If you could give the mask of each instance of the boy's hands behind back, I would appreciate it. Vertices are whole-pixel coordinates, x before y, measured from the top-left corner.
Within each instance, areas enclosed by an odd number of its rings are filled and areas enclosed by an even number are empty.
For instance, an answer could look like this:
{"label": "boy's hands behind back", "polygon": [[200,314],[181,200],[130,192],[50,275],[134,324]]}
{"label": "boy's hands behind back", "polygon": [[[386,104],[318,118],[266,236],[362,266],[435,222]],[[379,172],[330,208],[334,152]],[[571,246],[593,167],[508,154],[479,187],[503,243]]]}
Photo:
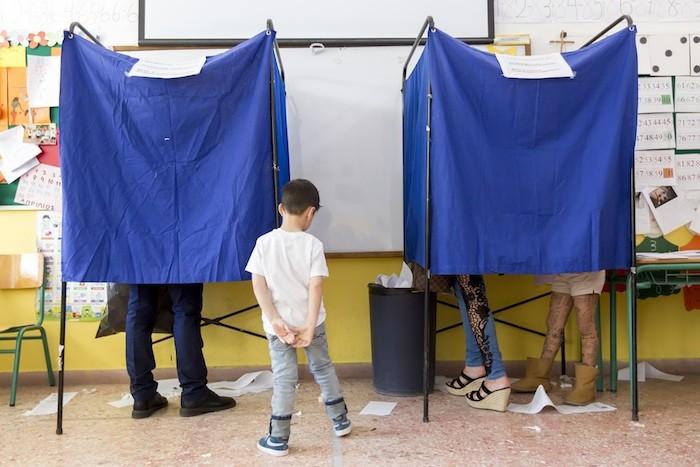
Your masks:
{"label": "boy's hands behind back", "polygon": [[277,337],[285,343],[291,345],[295,343],[297,336],[282,319],[276,319],[270,323]]}
{"label": "boy's hands behind back", "polygon": [[296,339],[293,344],[293,347],[298,348],[308,347],[313,339],[314,329],[313,325],[302,329],[295,329],[297,334]]}

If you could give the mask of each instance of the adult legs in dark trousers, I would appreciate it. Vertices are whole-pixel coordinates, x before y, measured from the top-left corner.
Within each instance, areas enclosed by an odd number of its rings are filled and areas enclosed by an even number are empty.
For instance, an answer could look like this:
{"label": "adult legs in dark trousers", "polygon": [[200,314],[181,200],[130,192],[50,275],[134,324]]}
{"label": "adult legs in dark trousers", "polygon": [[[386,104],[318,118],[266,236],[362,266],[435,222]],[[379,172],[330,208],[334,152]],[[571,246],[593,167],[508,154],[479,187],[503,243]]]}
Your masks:
{"label": "adult legs in dark trousers", "polygon": [[[172,301],[174,317],[173,329],[176,351],[178,376],[182,390],[180,416],[193,416],[226,409],[236,406],[233,398],[219,396],[207,388],[207,370],[202,351],[203,344],[200,328],[203,284],[178,284],[167,286]],[[156,320],[157,312],[158,285],[132,285],[130,289],[129,302],[126,323],[126,354],[127,368],[131,383],[130,387],[134,402],[132,414],[133,418],[145,418],[167,405],[167,400],[157,392],[157,385],[152,372],[156,367],[151,338]]]}

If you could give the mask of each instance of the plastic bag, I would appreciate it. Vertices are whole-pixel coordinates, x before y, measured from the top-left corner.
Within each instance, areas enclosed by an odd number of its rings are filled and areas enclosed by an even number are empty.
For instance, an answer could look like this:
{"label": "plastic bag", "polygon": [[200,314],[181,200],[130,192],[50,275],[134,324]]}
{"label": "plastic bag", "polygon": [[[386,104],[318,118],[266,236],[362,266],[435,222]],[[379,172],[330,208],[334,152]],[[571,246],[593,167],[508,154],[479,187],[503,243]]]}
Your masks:
{"label": "plastic bag", "polygon": [[[96,338],[112,335],[125,331],[125,326],[129,297],[129,285],[110,283],[107,287],[107,296],[108,298],[105,317],[101,320],[96,334]],[[167,286],[160,286],[158,291],[157,308],[157,316],[153,333],[163,333],[172,334],[173,322],[172,302],[170,298]]]}

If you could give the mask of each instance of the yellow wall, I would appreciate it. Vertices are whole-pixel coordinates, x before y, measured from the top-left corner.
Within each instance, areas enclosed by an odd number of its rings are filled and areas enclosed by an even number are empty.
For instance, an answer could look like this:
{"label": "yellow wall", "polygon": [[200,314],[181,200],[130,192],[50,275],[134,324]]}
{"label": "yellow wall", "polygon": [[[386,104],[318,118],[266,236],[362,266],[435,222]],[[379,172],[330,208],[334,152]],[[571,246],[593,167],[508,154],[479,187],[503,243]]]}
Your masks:
{"label": "yellow wall", "polygon": [[[385,259],[333,259],[329,261],[330,277],[326,284],[325,301],[328,312],[327,326],[332,357],[338,363],[369,362],[371,357],[367,284],[378,274],[396,272],[400,269],[400,258]],[[685,312],[681,294],[639,302],[639,356],[644,359],[687,358],[700,358],[700,311]],[[111,369],[124,368],[124,343],[123,334],[94,340],[97,323],[70,322],[67,331],[66,364],[68,370]],[[210,326],[204,329],[205,355],[209,366],[267,365],[268,361],[265,341],[217,327]],[[35,213],[28,211],[0,211],[0,253],[35,251]],[[249,283],[208,284],[205,288],[205,316],[217,316],[255,303]],[[488,295],[494,309],[545,291],[547,287],[535,287],[530,277],[487,277]],[[542,338],[498,324],[498,337],[505,360],[520,360],[539,353]],[[34,299],[33,292],[20,291],[16,292],[0,292],[0,325],[14,317],[17,309],[28,310],[22,316],[31,321]],[[500,318],[543,330],[547,303],[545,299],[499,314]],[[463,335],[460,327],[439,335],[437,356],[441,360],[458,360],[463,358]],[[28,342],[23,353],[22,370],[41,370],[43,363],[38,343]],[[618,315],[619,359],[626,359],[626,317],[623,294],[618,294],[619,310]],[[254,310],[226,322],[235,326],[261,332],[259,311]],[[155,353],[159,367],[174,367],[175,357],[172,342],[155,345]],[[578,357],[578,343],[572,337],[576,329],[573,317],[568,326],[568,358]],[[459,321],[458,311],[442,307],[439,311],[439,326]],[[58,335],[58,323],[49,321],[46,325],[54,358]],[[608,295],[604,294],[602,307],[603,325],[602,338],[608,343]],[[9,371],[11,362],[9,357],[0,355],[0,371]]]}

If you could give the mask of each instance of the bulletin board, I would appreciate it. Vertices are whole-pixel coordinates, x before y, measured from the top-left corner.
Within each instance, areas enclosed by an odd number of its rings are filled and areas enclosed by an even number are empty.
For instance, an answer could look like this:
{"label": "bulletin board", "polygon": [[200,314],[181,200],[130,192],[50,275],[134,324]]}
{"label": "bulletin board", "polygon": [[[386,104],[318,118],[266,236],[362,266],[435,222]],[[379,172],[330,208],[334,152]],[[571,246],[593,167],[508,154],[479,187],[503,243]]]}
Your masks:
{"label": "bulletin board", "polygon": [[[639,113],[635,159],[636,207],[637,252],[643,253],[665,253],[700,249],[700,70],[696,69],[700,59],[700,35],[679,32],[675,34],[638,35],[639,71]],[[693,286],[683,289],[686,309],[697,309],[700,305],[700,288]],[[641,298],[679,293],[681,289],[671,286],[655,286],[639,292]]]}
{"label": "bulletin board", "polygon": [[[30,110],[26,85],[26,64],[29,56],[60,56],[60,44],[55,43],[51,46],[41,44],[48,43],[43,32],[40,36],[30,33],[23,38],[26,45],[17,45],[11,42],[7,36],[0,36],[0,42],[8,44],[0,50],[0,65],[21,65],[19,66],[0,66],[0,131],[30,122],[29,115]],[[19,179],[11,183],[0,183],[0,210],[9,209],[41,209],[41,207],[28,206],[14,201],[20,181]],[[58,107],[31,108],[33,123],[53,123],[58,127]],[[47,150],[49,158],[56,160],[58,148],[54,147]],[[39,156],[39,162],[45,161],[46,157]],[[20,62],[16,61],[19,55],[24,55]]]}

